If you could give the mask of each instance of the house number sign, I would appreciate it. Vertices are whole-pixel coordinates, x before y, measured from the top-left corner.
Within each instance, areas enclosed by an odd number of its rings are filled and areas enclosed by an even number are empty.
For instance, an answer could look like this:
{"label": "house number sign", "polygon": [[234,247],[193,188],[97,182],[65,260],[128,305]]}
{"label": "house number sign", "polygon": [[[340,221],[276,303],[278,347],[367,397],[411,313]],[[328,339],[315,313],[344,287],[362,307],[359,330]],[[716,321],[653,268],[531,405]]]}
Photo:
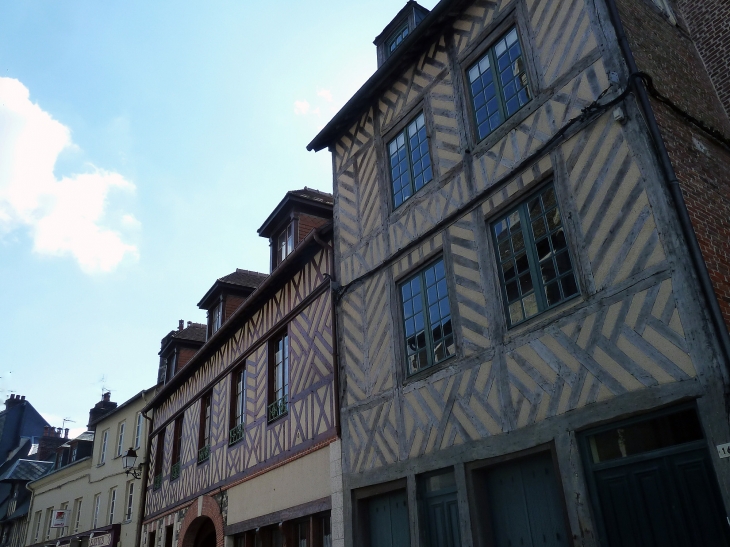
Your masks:
{"label": "house number sign", "polygon": [[718,445],[716,446],[720,458],[726,458],[730,457],[730,443],[724,443],[726,444]]}

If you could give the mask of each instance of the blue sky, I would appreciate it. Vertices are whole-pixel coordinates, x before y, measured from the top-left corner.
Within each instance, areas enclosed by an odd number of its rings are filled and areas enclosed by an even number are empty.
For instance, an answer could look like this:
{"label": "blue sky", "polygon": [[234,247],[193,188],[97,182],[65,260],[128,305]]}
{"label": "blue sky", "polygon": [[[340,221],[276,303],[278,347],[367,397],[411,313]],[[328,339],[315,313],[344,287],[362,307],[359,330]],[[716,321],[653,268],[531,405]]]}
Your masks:
{"label": "blue sky", "polygon": [[[268,271],[268,245],[255,231],[287,190],[307,186],[331,192],[331,160],[329,152],[309,153],[304,147],[376,69],[374,38],[406,2],[252,1],[60,2],[30,0],[0,3],[0,349],[0,391],[25,395],[56,427],[67,417],[76,421],[69,426],[82,429],[104,386],[119,403],[155,382],[160,339],[182,319],[203,322],[206,316],[195,305],[216,279],[238,268]],[[429,10],[437,2],[422,2]]]}

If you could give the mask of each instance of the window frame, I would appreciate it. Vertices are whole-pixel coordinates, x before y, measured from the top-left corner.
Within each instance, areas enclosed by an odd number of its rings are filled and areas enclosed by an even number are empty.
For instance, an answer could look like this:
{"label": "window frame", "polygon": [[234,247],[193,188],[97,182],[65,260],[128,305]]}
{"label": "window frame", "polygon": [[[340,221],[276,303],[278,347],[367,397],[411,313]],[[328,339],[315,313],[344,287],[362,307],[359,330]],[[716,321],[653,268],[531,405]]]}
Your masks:
{"label": "window frame", "polygon": [[125,512],[125,521],[131,521],[133,513],[134,491],[134,481],[129,481],[126,494],[126,500],[127,502]]}
{"label": "window frame", "polygon": [[108,525],[113,524],[114,514],[116,510],[117,494],[117,486],[110,489],[109,500],[108,520]]}
{"label": "window frame", "polygon": [[207,340],[220,329],[223,323],[223,300],[222,295],[216,304],[209,310],[208,321],[208,331]]}
{"label": "window frame", "polygon": [[[382,139],[387,174],[389,201],[389,205],[391,212],[397,211],[405,206],[415,196],[436,180],[436,174],[432,146],[430,117],[425,100],[421,100],[394,126],[385,132]],[[409,127],[418,120],[419,116],[423,116],[423,128],[425,132],[425,142],[428,154],[429,166],[431,172],[430,179],[424,182],[420,188],[416,189],[413,169],[414,167],[408,132]],[[411,194],[400,203],[396,205],[396,195],[392,173],[392,168],[390,148],[391,144],[403,134],[406,148]]]}
{"label": "window frame", "polygon": [[[296,219],[290,219],[281,229],[277,230],[272,238],[272,271],[285,261],[288,256],[293,252],[297,244],[296,238],[297,232]],[[282,257],[282,247],[285,251]]]}
{"label": "window frame", "polygon": [[246,366],[245,365],[234,370],[231,377],[231,400],[229,431],[229,446],[236,444],[243,439],[246,420],[246,406],[247,402],[246,391],[246,387],[248,375]]}
{"label": "window frame", "polygon": [[123,454],[124,437],[126,425],[126,419],[118,424],[118,435],[117,444],[116,457],[121,457]]}
{"label": "window frame", "polygon": [[[398,303],[398,315],[400,338],[400,342],[403,346],[401,351],[404,361],[405,380],[409,381],[424,374],[428,374],[441,368],[446,363],[459,355],[455,325],[455,316],[452,296],[452,291],[449,287],[449,280],[451,273],[441,249],[436,255],[416,264],[406,272],[395,279],[395,285]],[[451,322],[451,329],[453,353],[439,360],[435,360],[435,357],[430,316],[429,307],[425,289],[425,271],[442,261],[444,272],[444,279],[446,283],[446,296],[449,306],[449,314]],[[424,320],[424,331],[426,335],[426,344],[428,364],[414,372],[410,371],[406,325],[407,320],[404,309],[403,292],[403,286],[416,278],[418,276],[420,280]]]}
{"label": "window frame", "polygon": [[137,414],[137,418],[135,428],[134,448],[136,449],[140,448],[144,429],[143,422],[144,418],[141,412]]}
{"label": "window frame", "polygon": [[[397,49],[398,49],[411,33],[410,25],[407,19],[403,24],[399,25],[396,30],[392,32],[384,43],[384,51],[386,59],[393,55]],[[400,42],[396,43],[398,39],[402,35]],[[396,47],[392,47],[394,43]],[[405,30],[405,35],[402,34]]]}
{"label": "window frame", "polygon": [[[467,112],[466,119],[474,148],[488,140],[506,127],[512,127],[511,121],[517,118],[520,114],[529,112],[530,106],[535,101],[539,91],[539,78],[530,59],[531,46],[531,42],[524,32],[526,24],[515,10],[490,30],[480,43],[467,49],[468,53],[461,56],[459,62],[464,90],[464,102]],[[529,95],[528,101],[517,109],[512,115],[506,116],[501,82],[499,82],[497,95],[499,106],[499,111],[503,118],[500,124],[480,139],[479,134],[474,99],[469,76],[469,71],[481,61],[485,56],[490,55],[490,69],[494,66],[494,49],[497,43],[508,35],[512,28],[516,28],[518,41],[520,45]]]}
{"label": "window frame", "polygon": [[158,490],[161,486],[164,461],[164,450],[166,429],[164,429],[157,434],[157,439],[153,472],[153,490]]}
{"label": "window frame", "polygon": [[36,511],[35,515],[34,538],[34,543],[38,543],[39,542],[40,534],[40,529],[42,518],[42,511],[41,510],[37,511]]}
{"label": "window frame", "polygon": [[103,465],[106,461],[106,453],[108,442],[109,430],[108,428],[102,432],[102,443],[100,447],[100,452],[99,456],[98,465]]}
{"label": "window frame", "polygon": [[197,463],[200,464],[209,461],[211,444],[212,424],[212,392],[210,391],[201,396],[199,428],[198,449]]}
{"label": "window frame", "polygon": [[172,352],[165,359],[165,385],[174,377],[176,373],[177,355],[177,348],[173,348]]}
{"label": "window frame", "polygon": [[[271,423],[287,415],[289,408],[289,397],[291,358],[291,349],[288,329],[288,325],[268,341],[268,390],[267,423]],[[276,385],[276,369],[278,364],[276,361],[276,348],[280,342],[285,342],[284,355],[281,363],[282,369],[282,384],[278,389]],[[281,397],[276,396],[281,391]]]}
{"label": "window frame", "polygon": [[[507,328],[512,329],[535,319],[544,313],[559,307],[582,295],[582,284],[580,279],[578,263],[575,258],[571,243],[571,239],[562,206],[556,187],[555,179],[551,177],[531,191],[513,202],[508,207],[501,209],[486,222],[493,251],[493,257],[496,270],[496,278],[499,284],[503,311]],[[560,220],[572,273],[576,288],[576,292],[563,298],[554,304],[548,304],[540,271],[540,262],[537,252],[537,247],[531,227],[532,220],[529,215],[528,206],[530,201],[546,192],[549,188],[553,189],[557,208],[560,214]],[[494,228],[498,223],[506,219],[516,212],[520,212],[520,224],[525,227],[523,231],[526,257],[528,261],[528,270],[532,283],[532,292],[536,295],[537,311],[528,317],[523,311],[524,316],[520,321],[512,322],[509,309],[510,304],[502,269],[502,260],[499,254],[499,244]],[[555,281],[568,275],[556,273]],[[523,302],[521,298],[513,302]],[[548,227],[548,234],[552,230]],[[548,240],[552,237],[547,235]]]}
{"label": "window frame", "polygon": [[170,481],[174,480],[180,476],[181,469],[182,445],[182,438],[183,430],[184,414],[180,414],[174,421],[173,430],[173,443],[170,464]]}
{"label": "window frame", "polygon": [[83,498],[77,498],[74,503],[74,526],[73,533],[77,534],[80,527],[80,520],[81,512],[83,504]]}
{"label": "window frame", "polygon": [[97,493],[94,497],[94,507],[92,517],[92,529],[96,529],[98,526],[98,520],[100,509],[101,493]]}

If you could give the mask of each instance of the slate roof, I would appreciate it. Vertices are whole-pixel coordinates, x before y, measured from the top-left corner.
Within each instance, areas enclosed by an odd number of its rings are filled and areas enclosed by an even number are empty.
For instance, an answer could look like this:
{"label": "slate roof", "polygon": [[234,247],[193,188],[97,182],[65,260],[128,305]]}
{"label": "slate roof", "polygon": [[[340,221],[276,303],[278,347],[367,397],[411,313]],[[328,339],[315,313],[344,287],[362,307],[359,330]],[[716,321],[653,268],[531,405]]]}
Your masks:
{"label": "slate roof", "polygon": [[218,281],[226,283],[238,285],[256,289],[268,276],[267,274],[237,268],[235,272],[219,278]]}
{"label": "slate roof", "polygon": [[333,204],[333,196],[332,194],[309,188],[305,186],[303,189],[290,191],[286,193],[307,199],[313,200],[328,204]]}
{"label": "slate roof", "polygon": [[206,330],[207,328],[205,324],[190,322],[186,327],[181,330],[175,330],[170,333],[171,338],[190,340],[200,342],[205,342],[206,338]]}
{"label": "slate roof", "polygon": [[29,460],[19,459],[0,476],[0,481],[8,480],[27,481],[33,481],[45,475],[54,466],[53,462]]}

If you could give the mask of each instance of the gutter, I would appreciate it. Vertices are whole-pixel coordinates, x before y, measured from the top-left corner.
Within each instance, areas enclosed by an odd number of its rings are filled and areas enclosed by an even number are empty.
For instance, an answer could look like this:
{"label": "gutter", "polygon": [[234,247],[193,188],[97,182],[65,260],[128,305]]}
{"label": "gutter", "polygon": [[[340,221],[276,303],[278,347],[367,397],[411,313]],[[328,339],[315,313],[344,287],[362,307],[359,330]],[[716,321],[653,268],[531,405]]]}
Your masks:
{"label": "gutter", "polygon": [[441,0],[407,37],[396,50],[374,73],[306,147],[308,151],[319,151],[327,146],[351,125],[382,87],[389,84],[393,75],[400,72],[402,65],[412,62],[422,54],[422,49],[416,45],[420,42],[429,41],[442,30],[441,23],[448,19],[450,15],[456,16],[460,5],[467,2],[456,0]]}
{"label": "gutter", "polygon": [[141,479],[141,484],[140,493],[141,493],[137,527],[135,538],[135,547],[140,547],[141,543],[141,538],[142,526],[146,504],[146,497],[150,463],[151,437],[153,422],[152,418],[148,417],[145,410],[141,410],[141,414],[149,423],[149,433],[147,436],[145,454],[145,462]]}
{"label": "gutter", "polygon": [[[717,300],[707,267],[692,225],[679,183],[651,106],[647,90],[642,78],[635,78],[628,84],[634,86],[640,109],[643,114],[661,166],[666,178],[667,188],[673,200],[682,232],[686,242],[691,260],[715,330],[719,340],[721,352],[725,362],[726,371],[730,373],[730,336]],[[609,16],[625,61],[631,75],[639,71],[622,24],[616,0],[606,0]]]}

